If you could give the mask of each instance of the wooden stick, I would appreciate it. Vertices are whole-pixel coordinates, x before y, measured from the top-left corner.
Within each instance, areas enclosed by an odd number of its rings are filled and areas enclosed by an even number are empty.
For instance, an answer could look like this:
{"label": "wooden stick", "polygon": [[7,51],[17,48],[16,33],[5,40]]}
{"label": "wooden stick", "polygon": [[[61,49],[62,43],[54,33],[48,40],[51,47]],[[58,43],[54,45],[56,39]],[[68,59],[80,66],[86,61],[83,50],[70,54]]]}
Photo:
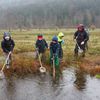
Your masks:
{"label": "wooden stick", "polygon": [[4,69],[7,61],[8,60],[11,53],[10,51],[7,57],[3,66],[1,70],[2,73]]}

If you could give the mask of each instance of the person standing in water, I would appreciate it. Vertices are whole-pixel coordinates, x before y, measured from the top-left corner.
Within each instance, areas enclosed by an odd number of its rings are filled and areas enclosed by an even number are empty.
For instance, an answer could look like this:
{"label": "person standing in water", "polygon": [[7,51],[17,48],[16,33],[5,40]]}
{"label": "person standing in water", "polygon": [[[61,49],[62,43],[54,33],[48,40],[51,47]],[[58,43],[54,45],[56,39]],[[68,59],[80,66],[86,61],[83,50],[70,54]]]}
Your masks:
{"label": "person standing in water", "polygon": [[50,44],[50,61],[51,65],[53,65],[52,69],[51,67],[52,71],[54,70],[53,67],[55,67],[55,77],[60,74],[60,65],[59,56],[60,44],[59,45],[57,36],[55,36],[52,38],[52,42]]}

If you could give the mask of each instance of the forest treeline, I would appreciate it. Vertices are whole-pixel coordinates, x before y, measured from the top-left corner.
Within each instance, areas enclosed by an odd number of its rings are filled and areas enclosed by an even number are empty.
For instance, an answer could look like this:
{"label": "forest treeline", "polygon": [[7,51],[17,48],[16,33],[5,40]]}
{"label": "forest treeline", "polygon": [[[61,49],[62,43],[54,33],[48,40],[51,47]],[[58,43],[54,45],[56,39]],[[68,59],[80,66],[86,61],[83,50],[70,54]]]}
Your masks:
{"label": "forest treeline", "polygon": [[[17,0],[19,1],[18,5],[16,2],[10,3],[10,6],[6,7],[7,3],[4,8],[4,5],[1,6],[0,13],[0,28],[9,28],[14,29],[14,28],[18,29],[27,28],[27,29],[34,28],[58,28],[73,27],[80,23],[82,23],[86,25],[86,26],[95,25],[98,27],[100,27],[100,0],[36,0],[36,2],[32,2],[35,0]],[[14,0],[10,0],[12,1]]]}

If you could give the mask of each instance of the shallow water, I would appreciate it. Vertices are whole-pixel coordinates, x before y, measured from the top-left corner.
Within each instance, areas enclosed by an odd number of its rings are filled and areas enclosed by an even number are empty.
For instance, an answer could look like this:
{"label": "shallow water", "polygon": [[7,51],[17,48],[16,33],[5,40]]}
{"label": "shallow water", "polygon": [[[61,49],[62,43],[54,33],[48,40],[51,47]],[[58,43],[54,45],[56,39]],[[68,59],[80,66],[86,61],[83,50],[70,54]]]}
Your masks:
{"label": "shallow water", "polygon": [[96,77],[91,77],[80,70],[79,70],[72,68],[67,68],[67,69],[63,71],[63,75],[60,78],[60,79],[55,82],[53,82],[51,77],[48,73],[45,75],[37,74],[39,75],[30,75],[26,77],[22,78],[20,78],[12,77],[1,80],[0,81],[0,100],[100,100],[100,80],[95,78]]}

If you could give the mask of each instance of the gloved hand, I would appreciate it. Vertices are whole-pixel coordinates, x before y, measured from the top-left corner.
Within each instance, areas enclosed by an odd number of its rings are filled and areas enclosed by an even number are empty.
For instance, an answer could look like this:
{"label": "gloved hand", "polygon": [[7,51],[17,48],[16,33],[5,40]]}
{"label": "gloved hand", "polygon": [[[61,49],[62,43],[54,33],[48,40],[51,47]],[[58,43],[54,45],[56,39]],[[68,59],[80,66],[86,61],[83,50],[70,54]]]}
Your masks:
{"label": "gloved hand", "polygon": [[62,44],[64,44],[64,40],[63,39]]}
{"label": "gloved hand", "polygon": [[51,60],[54,60],[56,56],[56,54],[53,54],[53,58],[52,56]]}
{"label": "gloved hand", "polygon": [[51,58],[52,61],[54,58]]}
{"label": "gloved hand", "polygon": [[74,42],[76,42],[76,39],[73,39]]}
{"label": "gloved hand", "polygon": [[49,46],[45,49],[48,50],[50,49]]}
{"label": "gloved hand", "polygon": [[36,48],[36,51],[38,51],[38,48]]}
{"label": "gloved hand", "polygon": [[8,53],[11,54],[13,52],[11,51]]}
{"label": "gloved hand", "polygon": [[82,46],[84,43],[84,41],[82,41],[81,44]]}
{"label": "gloved hand", "polygon": [[55,57],[57,57],[57,53],[56,53],[52,55]]}

